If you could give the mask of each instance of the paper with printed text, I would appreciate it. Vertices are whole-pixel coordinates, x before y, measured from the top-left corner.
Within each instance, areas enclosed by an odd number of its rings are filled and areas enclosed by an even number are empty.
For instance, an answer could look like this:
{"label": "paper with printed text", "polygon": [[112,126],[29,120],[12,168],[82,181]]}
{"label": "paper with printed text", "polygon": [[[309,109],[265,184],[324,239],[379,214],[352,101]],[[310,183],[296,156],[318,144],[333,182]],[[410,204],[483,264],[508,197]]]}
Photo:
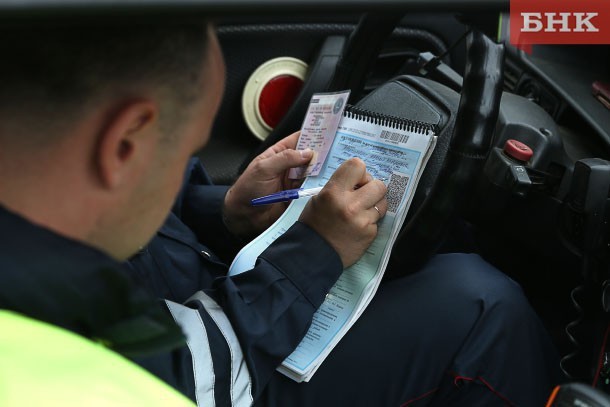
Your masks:
{"label": "paper with printed text", "polygon": [[[436,137],[432,131],[412,131],[406,126],[401,127],[379,120],[365,120],[360,115],[347,115],[342,118],[328,152],[327,158],[321,166],[319,175],[307,177],[303,185],[305,189],[324,185],[343,161],[359,156],[366,164],[368,172],[375,178],[386,180],[388,205],[388,213],[378,224],[378,234],[372,244],[358,262],[344,271],[314,316],[309,330],[294,352],[285,359],[278,370],[296,381],[308,381],[326,357],[360,315],[372,298],[378,287],[388,262],[393,244],[405,219],[417,183],[436,142]],[[258,256],[296,221],[310,198],[302,198],[292,202],[278,221],[240,251],[230,268],[229,274],[233,275],[252,269]]]}

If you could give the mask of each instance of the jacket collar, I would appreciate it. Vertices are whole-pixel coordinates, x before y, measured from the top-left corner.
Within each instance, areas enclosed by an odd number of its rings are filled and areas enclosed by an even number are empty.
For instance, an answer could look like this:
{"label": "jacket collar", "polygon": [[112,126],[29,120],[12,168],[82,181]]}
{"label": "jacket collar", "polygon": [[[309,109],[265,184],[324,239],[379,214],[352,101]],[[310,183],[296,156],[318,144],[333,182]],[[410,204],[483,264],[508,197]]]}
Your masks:
{"label": "jacket collar", "polygon": [[133,281],[122,265],[101,252],[80,242],[66,238],[32,223],[0,206],[0,308],[6,308],[57,325],[98,341],[129,357],[143,356],[183,345],[184,340],[181,331],[152,296]]}

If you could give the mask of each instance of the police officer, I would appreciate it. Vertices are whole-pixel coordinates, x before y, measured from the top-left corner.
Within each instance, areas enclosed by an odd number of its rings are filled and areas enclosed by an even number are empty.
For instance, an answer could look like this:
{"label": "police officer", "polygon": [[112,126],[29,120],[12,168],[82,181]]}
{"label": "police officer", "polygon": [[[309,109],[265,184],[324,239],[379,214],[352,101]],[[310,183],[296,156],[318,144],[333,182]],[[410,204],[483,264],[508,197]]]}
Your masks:
{"label": "police officer", "polygon": [[[371,178],[361,160],[351,159],[338,169],[320,195],[311,200],[299,221],[260,256],[253,270],[233,278],[226,277],[226,265],[216,253],[226,256],[239,243],[270,225],[283,211],[279,206],[252,209],[249,200],[284,187],[286,169],[306,163],[312,156],[294,151],[296,135],[283,140],[258,157],[230,189],[211,186],[199,166],[191,167],[180,198],[174,204],[189,157],[206,143],[224,86],[224,66],[215,35],[205,23],[120,22],[30,29],[4,28],[0,36],[0,79],[0,307],[67,329],[104,345],[145,367],[201,405],[411,405],[415,402],[448,405],[539,404],[550,391],[554,361],[550,343],[517,284],[474,255],[437,256],[422,272],[383,286],[369,308],[308,384],[295,384],[274,371],[299,342],[313,314],[343,269],[357,261],[376,235],[377,222],[386,211],[385,186]],[[128,270],[120,263],[140,251]]]}

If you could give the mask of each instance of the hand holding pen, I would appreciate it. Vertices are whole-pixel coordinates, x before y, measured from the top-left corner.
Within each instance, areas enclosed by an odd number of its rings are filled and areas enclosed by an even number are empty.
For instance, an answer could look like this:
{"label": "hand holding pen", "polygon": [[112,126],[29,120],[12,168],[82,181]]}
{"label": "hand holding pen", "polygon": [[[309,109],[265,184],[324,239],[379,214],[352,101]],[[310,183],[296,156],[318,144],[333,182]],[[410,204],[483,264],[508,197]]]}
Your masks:
{"label": "hand holding pen", "polygon": [[[313,188],[306,188],[308,189],[301,188],[285,190],[274,193],[257,198],[251,200],[251,206],[257,206],[266,205],[281,202],[287,202],[291,200],[307,197],[316,196],[324,187],[315,187]],[[379,179],[383,182],[386,181],[383,179]],[[356,186],[355,190],[356,189],[360,186]]]}
{"label": "hand holding pen", "polygon": [[266,205],[281,202],[288,202],[288,201],[305,197],[309,197],[317,195],[324,187],[316,187],[314,188],[304,189],[302,188],[285,190],[275,193],[257,198],[251,200],[251,205],[254,206]]}
{"label": "hand holding pen", "polygon": [[384,183],[380,180],[375,179],[366,171],[366,167],[363,161],[357,158],[353,158],[346,161],[337,169],[323,188],[309,200],[302,213],[299,220],[313,229],[321,236],[334,248],[341,258],[344,267],[348,267],[357,261],[369,246],[377,234],[377,221],[386,214],[387,202],[385,196],[387,189]]}
{"label": "hand holding pen", "polygon": [[226,226],[232,234],[247,240],[252,238],[267,228],[284,212],[286,205],[270,205],[262,207],[253,207],[250,202],[253,198],[280,190],[297,186],[288,177],[288,169],[308,164],[314,153],[310,150],[299,151],[294,150],[300,133],[294,133],[275,144],[253,160],[227,192],[224,199],[223,210],[223,219]]}
{"label": "hand holding pen", "polygon": [[[366,166],[362,160],[356,158],[345,161],[336,171],[327,183],[308,203],[302,213],[299,220],[312,229],[336,251],[344,267],[349,266],[359,259],[377,234],[377,222],[387,211],[387,202],[385,198],[386,188],[382,181],[373,179],[366,171]],[[225,195],[223,209],[223,219],[229,231],[245,239],[252,238],[274,222],[286,208],[286,204],[252,206],[251,200],[255,197],[285,188],[289,183],[287,179],[288,169],[306,164],[311,158],[312,152],[294,150],[298,135],[296,133],[278,142],[254,159]],[[303,195],[304,191],[297,191],[297,196]]]}

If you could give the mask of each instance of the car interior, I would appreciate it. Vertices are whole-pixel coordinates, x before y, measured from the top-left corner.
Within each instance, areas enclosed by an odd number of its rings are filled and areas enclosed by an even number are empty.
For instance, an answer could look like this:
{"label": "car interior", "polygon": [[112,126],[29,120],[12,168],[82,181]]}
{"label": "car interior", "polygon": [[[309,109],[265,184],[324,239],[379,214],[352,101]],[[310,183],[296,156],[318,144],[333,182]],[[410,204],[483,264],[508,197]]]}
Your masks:
{"label": "car interior", "polygon": [[609,241],[610,143],[610,45],[535,45],[526,49],[509,43],[509,1],[348,1],[204,1],[149,1],[117,3],[102,1],[38,1],[1,3],[0,21],[33,23],[50,18],[106,18],[120,15],[130,18],[213,18],[227,68],[225,95],[208,146],[198,154],[216,184],[231,184],[252,158],[285,136],[300,129],[310,99],[315,93],[351,90],[349,104],[377,113],[436,124],[438,143],[419,184],[414,200],[390,259],[386,278],[414,272],[435,252],[476,252],[519,283],[555,342],[567,382],[578,384],[565,388],[566,398],[579,394],[593,405],[607,405],[610,391],[610,346],[608,342],[610,304]]}

